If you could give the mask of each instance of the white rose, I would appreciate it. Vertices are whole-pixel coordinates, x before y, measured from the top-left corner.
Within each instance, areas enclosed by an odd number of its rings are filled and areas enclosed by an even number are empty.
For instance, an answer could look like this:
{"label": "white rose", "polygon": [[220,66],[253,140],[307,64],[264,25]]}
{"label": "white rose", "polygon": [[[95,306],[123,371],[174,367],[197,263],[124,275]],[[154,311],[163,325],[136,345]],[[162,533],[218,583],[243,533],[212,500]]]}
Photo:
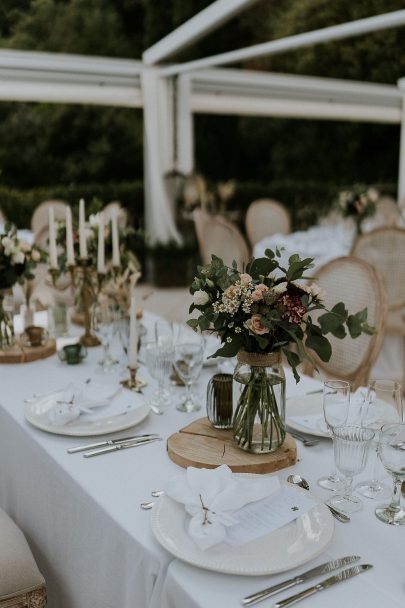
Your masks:
{"label": "white rose", "polygon": [[13,253],[14,245],[14,244],[12,239],[6,236],[5,238],[4,236],[1,242],[2,242],[2,246],[4,247],[4,251],[5,255],[9,256]]}
{"label": "white rose", "polygon": [[23,264],[25,259],[24,253],[20,251],[15,251],[12,258],[15,265],[16,264]]}
{"label": "white rose", "polygon": [[193,301],[194,305],[199,306],[203,306],[208,303],[210,298],[209,297],[208,293],[202,290],[198,290],[194,293],[193,297]]}
{"label": "white rose", "polygon": [[288,290],[287,289],[288,284],[287,282],[283,282],[276,285],[272,288],[273,293],[277,294],[281,294]]}
{"label": "white rose", "polygon": [[313,283],[309,286],[308,290],[312,297],[317,299],[318,300],[324,300],[326,295],[326,291],[317,285],[317,284]]}

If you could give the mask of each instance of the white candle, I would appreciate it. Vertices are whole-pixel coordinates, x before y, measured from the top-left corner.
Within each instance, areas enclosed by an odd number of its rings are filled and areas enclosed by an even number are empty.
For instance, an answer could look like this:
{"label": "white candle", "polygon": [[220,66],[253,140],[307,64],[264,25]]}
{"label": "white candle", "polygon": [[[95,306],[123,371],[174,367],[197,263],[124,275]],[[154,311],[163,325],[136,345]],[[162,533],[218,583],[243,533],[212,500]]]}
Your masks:
{"label": "white candle", "polygon": [[99,216],[98,237],[98,244],[97,267],[97,272],[100,274],[105,274],[105,250],[104,227],[105,224],[104,219],[104,212],[100,212]]}
{"label": "white candle", "polygon": [[112,263],[113,267],[119,267],[120,265],[119,239],[118,228],[117,213],[117,209],[114,209],[111,220],[112,224]]}
{"label": "white candle", "polygon": [[137,332],[136,309],[136,304],[135,289],[132,289],[131,295],[130,316],[130,325],[129,348],[128,363],[130,368],[133,368],[137,366],[137,355],[138,337]]}
{"label": "white candle", "polygon": [[81,259],[87,259],[87,246],[86,233],[85,210],[85,204],[84,199],[80,199],[79,204],[79,250]]}
{"label": "white candle", "polygon": [[69,266],[74,266],[75,262],[74,249],[73,237],[72,220],[72,214],[71,209],[68,205],[66,208],[66,242],[67,264]]}
{"label": "white candle", "polygon": [[58,269],[57,257],[56,234],[56,228],[54,218],[54,210],[52,206],[48,208],[49,231],[49,259],[50,267],[54,269]]}

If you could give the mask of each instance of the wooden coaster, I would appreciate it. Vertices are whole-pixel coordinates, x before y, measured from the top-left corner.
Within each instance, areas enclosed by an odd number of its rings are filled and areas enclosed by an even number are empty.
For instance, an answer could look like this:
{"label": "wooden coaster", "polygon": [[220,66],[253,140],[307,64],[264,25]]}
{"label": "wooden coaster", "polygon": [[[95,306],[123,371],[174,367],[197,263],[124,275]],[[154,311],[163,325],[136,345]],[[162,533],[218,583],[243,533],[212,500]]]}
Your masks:
{"label": "wooden coaster", "polygon": [[56,352],[56,344],[55,340],[50,338],[46,342],[45,344],[38,347],[31,347],[20,344],[22,343],[17,339],[13,347],[4,351],[0,350],[0,364],[6,364],[25,363],[47,358],[55,354]]}
{"label": "wooden coaster", "polygon": [[232,430],[221,430],[213,428],[207,418],[201,418],[169,437],[167,444],[168,456],[177,464],[185,468],[189,466],[200,468],[215,468],[222,464],[227,464],[233,472],[267,474],[294,465],[297,457],[295,441],[290,435],[286,435],[285,443],[275,452],[268,454],[253,454],[238,448],[233,439]]}

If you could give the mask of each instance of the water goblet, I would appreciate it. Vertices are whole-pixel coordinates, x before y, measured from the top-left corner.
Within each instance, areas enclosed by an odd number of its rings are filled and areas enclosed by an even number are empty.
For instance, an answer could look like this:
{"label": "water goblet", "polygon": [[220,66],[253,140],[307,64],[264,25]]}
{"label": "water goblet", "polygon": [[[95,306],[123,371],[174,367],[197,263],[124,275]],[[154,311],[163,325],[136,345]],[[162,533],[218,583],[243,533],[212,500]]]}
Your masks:
{"label": "water goblet", "polygon": [[173,347],[169,344],[161,344],[154,342],[146,343],[145,350],[145,360],[148,371],[152,378],[157,382],[158,386],[157,390],[151,401],[152,404],[159,408],[168,406],[170,403],[170,392],[165,390],[165,386],[168,381],[172,369],[173,353]]}
{"label": "water goblet", "polygon": [[328,504],[340,511],[350,513],[358,511],[362,509],[362,501],[357,497],[352,494],[352,487],[353,477],[363,471],[366,466],[369,447],[375,434],[371,429],[357,426],[339,426],[333,428],[334,440],[334,452],[335,464],[338,470],[345,478],[345,483],[343,493],[336,493],[333,497],[328,500]]}
{"label": "water goblet", "polygon": [[[333,428],[336,426],[343,426],[347,421],[349,412],[350,398],[350,383],[340,380],[331,380],[324,383],[323,394],[323,409],[325,421],[327,426],[328,432],[334,442]],[[344,484],[335,471],[327,476],[321,477],[318,481],[318,485],[325,489],[333,491],[343,490]]]}
{"label": "water goblet", "polygon": [[185,400],[176,406],[179,411],[188,412],[192,412],[201,409],[201,405],[195,403],[191,390],[192,385],[199,376],[202,370],[204,354],[203,341],[195,343],[188,342],[175,345],[173,362],[176,370],[179,376],[186,386],[186,393]]}
{"label": "water goblet", "polygon": [[361,413],[361,425],[365,427],[369,428],[375,432],[374,445],[375,444],[373,473],[372,478],[358,483],[355,487],[356,491],[367,498],[372,499],[387,497],[390,495],[391,491],[389,487],[378,479],[378,468],[379,462],[377,454],[379,434],[382,426],[386,424],[401,422],[403,414],[402,391],[401,385],[397,382],[389,380],[375,380],[370,383],[367,395]]}
{"label": "water goblet", "polygon": [[110,346],[115,331],[114,322],[114,314],[110,305],[106,302],[99,302],[94,305],[92,313],[92,318],[93,330],[100,341],[103,348],[103,356],[99,364],[100,367],[103,372],[108,373],[113,371],[117,363],[111,355]]}
{"label": "water goblet", "polygon": [[378,455],[384,467],[391,475],[393,479],[394,487],[390,504],[382,505],[376,508],[375,513],[378,519],[390,525],[405,525],[405,509],[400,505],[401,486],[405,479],[405,423],[399,423],[391,425],[384,425],[381,430],[378,447]]}

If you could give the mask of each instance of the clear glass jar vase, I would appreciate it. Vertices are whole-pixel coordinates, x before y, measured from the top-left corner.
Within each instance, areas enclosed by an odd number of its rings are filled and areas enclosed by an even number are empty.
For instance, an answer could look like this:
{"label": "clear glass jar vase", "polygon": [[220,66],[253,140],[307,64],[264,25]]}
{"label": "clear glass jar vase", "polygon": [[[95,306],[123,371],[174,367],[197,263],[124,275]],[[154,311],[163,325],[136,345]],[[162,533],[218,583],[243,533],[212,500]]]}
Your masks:
{"label": "clear glass jar vase", "polygon": [[285,377],[282,365],[280,352],[268,353],[249,353],[241,351],[237,355],[238,361],[234,374],[234,381],[240,385],[240,392],[237,406],[233,420],[233,428],[234,438],[239,447],[244,450],[255,453],[268,453],[278,450],[285,440]]}
{"label": "clear glass jar vase", "polygon": [[5,350],[12,347],[15,342],[14,328],[13,311],[13,301],[12,294],[6,290],[0,290],[0,350]]}

